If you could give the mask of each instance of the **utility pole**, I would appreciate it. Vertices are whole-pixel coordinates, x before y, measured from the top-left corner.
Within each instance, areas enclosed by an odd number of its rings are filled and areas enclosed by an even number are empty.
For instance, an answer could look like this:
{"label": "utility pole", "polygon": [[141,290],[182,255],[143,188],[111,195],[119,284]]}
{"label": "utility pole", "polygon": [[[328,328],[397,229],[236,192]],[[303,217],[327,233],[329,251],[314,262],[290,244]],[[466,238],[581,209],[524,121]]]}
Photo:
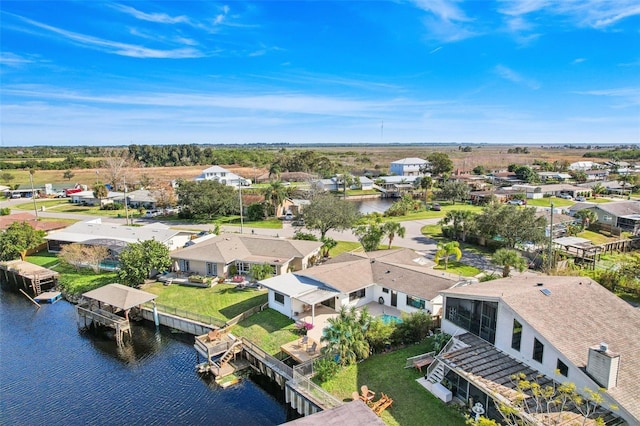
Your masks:
{"label": "utility pole", "polygon": [[239,181],[238,189],[239,191],[239,195],[240,215],[240,222],[241,226],[240,231],[241,235],[243,232],[243,212],[242,193],[242,181]]}
{"label": "utility pole", "polygon": [[548,253],[548,273],[550,273],[552,269],[553,263],[552,257],[553,249],[553,221],[554,205],[552,201],[550,204],[551,209],[550,214],[549,242]]}
{"label": "utility pole", "polygon": [[30,168],[29,173],[30,180],[32,192],[32,197],[36,219],[37,220],[39,219],[38,214],[36,201],[36,197],[34,187],[33,179],[33,175],[35,172],[35,170],[31,169]]}
{"label": "utility pole", "polygon": [[129,225],[129,221],[128,204],[127,193],[126,176],[123,176],[124,192],[124,201],[125,209],[126,221],[126,225]]}

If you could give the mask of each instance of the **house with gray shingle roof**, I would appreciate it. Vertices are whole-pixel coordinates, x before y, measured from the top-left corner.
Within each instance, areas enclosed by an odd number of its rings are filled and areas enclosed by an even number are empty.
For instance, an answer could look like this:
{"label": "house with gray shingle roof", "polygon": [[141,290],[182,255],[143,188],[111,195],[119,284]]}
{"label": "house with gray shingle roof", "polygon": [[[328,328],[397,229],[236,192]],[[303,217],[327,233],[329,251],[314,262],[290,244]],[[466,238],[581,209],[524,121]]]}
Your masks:
{"label": "house with gray shingle roof", "polygon": [[261,264],[268,264],[272,266],[274,275],[284,274],[292,270],[303,270],[313,263],[313,258],[318,256],[323,243],[315,241],[293,240],[254,235],[234,234],[222,234],[200,243],[172,252],[171,257],[181,272],[193,273],[205,276],[228,276],[231,269],[235,269],[236,273],[242,275],[248,274],[252,265]]}
{"label": "house with gray shingle roof", "polygon": [[607,203],[577,203],[569,208],[569,214],[574,215],[579,211],[585,209],[592,210],[597,216],[597,223],[607,226],[618,228],[623,231],[633,233],[631,234],[640,235],[640,201],[618,201]]}
{"label": "house with gray shingle roof", "polygon": [[456,285],[460,281],[453,277],[432,270],[433,263],[409,249],[399,249],[372,252],[360,254],[344,253],[319,266],[264,280],[259,283],[269,289],[269,306],[290,318],[297,318],[300,313],[307,311],[313,311],[316,305],[320,304],[337,311],[344,307],[360,307],[372,302],[385,306],[389,306],[408,313],[419,311],[439,313],[441,306],[440,291]]}
{"label": "house with gray shingle roof", "polygon": [[586,387],[594,391],[602,389],[604,417],[606,425],[640,425],[640,311],[589,278],[573,276],[543,276],[539,277],[514,277],[454,288],[442,291],[444,307],[442,330],[454,336],[449,350],[437,357],[437,363],[425,380],[425,387],[434,389],[436,394],[443,393],[443,382],[447,385],[448,396],[481,403],[487,412],[496,415],[495,402],[509,402],[514,393],[513,374],[523,373],[528,380],[541,381],[546,384],[572,382],[580,392]]}

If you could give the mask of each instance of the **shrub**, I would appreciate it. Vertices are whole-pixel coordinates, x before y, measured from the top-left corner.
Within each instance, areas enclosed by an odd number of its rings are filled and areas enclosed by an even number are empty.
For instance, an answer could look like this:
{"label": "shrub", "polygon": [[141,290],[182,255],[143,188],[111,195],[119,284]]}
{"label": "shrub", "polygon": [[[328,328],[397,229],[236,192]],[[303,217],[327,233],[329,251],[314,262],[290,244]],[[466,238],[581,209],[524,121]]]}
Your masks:
{"label": "shrub", "polygon": [[296,240],[318,241],[318,239],[314,234],[301,232],[296,232],[294,235],[293,239]]}
{"label": "shrub", "polygon": [[403,315],[403,322],[399,323],[396,323],[394,332],[392,334],[393,341],[403,344],[408,344],[420,342],[428,336],[429,331],[432,327],[432,320],[431,316],[425,312],[415,312],[409,315]]}
{"label": "shrub", "polygon": [[440,352],[442,349],[451,338],[452,336],[446,333],[437,333],[433,338],[433,347],[436,352]]}
{"label": "shrub", "polygon": [[369,330],[366,335],[366,338],[369,342],[371,349],[375,352],[382,352],[385,348],[385,347],[391,343],[391,337],[395,328],[395,323],[386,324],[378,318],[377,318],[370,322]]}
{"label": "shrub", "polygon": [[336,375],[340,368],[340,365],[336,362],[330,359],[324,358],[320,358],[314,362],[314,368],[315,376],[320,382],[324,382],[330,379]]}
{"label": "shrub", "polygon": [[11,213],[11,212],[10,208],[6,207],[4,208],[0,208],[0,216],[10,215]]}

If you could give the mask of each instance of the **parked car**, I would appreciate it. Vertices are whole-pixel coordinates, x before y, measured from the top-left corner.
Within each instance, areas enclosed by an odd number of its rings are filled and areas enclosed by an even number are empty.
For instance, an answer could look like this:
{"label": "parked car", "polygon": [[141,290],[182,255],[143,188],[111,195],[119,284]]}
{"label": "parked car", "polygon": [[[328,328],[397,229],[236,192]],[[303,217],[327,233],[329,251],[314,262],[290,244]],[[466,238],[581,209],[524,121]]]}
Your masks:
{"label": "parked car", "polygon": [[292,222],[292,226],[297,227],[304,227],[305,224],[304,219],[299,219]]}
{"label": "parked car", "polygon": [[526,204],[527,203],[523,200],[517,199],[512,199],[507,202],[507,204],[513,205],[517,205],[521,206]]}
{"label": "parked car", "polygon": [[285,213],[284,218],[286,220],[293,220],[294,218],[294,217],[293,213],[288,211],[288,212]]}
{"label": "parked car", "polygon": [[579,202],[583,202],[587,200],[586,199],[584,196],[579,196],[574,199]]}
{"label": "parked car", "polygon": [[574,198],[571,195],[567,194],[560,194],[559,197],[564,199],[571,200]]}
{"label": "parked car", "polygon": [[432,203],[431,210],[436,211],[441,211],[441,205],[438,203],[434,203],[433,205]]}

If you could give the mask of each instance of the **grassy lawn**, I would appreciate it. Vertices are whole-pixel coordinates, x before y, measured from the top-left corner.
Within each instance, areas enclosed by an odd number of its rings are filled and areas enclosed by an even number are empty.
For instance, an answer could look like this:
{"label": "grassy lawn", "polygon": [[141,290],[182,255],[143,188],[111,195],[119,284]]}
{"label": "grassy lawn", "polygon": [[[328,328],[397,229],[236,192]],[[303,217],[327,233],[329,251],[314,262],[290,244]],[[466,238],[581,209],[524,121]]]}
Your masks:
{"label": "grassy lawn", "polygon": [[116,273],[112,272],[102,272],[97,274],[89,269],[81,269],[77,271],[71,266],[60,264],[55,254],[47,253],[46,251],[42,251],[31,256],[27,256],[26,261],[48,268],[60,273],[59,284],[65,291],[71,294],[81,294],[104,285],[118,282]]}
{"label": "grassy lawn", "polygon": [[612,200],[607,198],[603,198],[597,197],[599,198],[590,198],[586,200],[589,202],[602,204],[600,203],[608,203],[614,201]]}
{"label": "grassy lawn", "polygon": [[427,342],[386,354],[374,355],[362,362],[348,367],[340,372],[337,376],[321,385],[326,390],[340,399],[346,401],[350,401],[352,391],[359,391],[361,386],[365,384],[376,393],[376,400],[383,392],[395,401],[390,407],[382,413],[382,420],[388,425],[461,426],[465,424],[465,420],[456,410],[445,405],[415,381],[422,375],[414,368],[404,369],[406,358],[431,351],[431,343]]}
{"label": "grassy lawn", "polygon": [[337,241],[338,245],[329,251],[330,257],[334,257],[342,253],[352,251],[361,248],[361,244],[359,242]]}
{"label": "grassy lawn", "polygon": [[527,206],[544,207],[550,207],[550,203],[553,201],[554,207],[566,207],[575,204],[575,201],[561,198],[553,197],[548,198],[536,199],[527,199]]}
{"label": "grassy lawn", "polygon": [[195,313],[225,320],[230,319],[251,308],[267,302],[267,290],[260,291],[253,289],[237,289],[235,285],[219,284],[210,288],[203,288],[175,285],[165,286],[161,283],[154,283],[145,287],[145,291],[158,295],[157,303]]}
{"label": "grassy lawn", "polygon": [[[449,261],[446,271],[451,274],[457,274],[466,277],[473,277],[477,275],[483,271],[472,266],[467,265],[461,262],[455,261]],[[435,270],[440,270],[445,271],[444,264],[443,261],[441,264],[432,268]]]}
{"label": "grassy lawn", "polygon": [[482,207],[468,204],[444,204],[443,202],[439,202],[441,205],[441,211],[426,210],[408,214],[403,216],[385,217],[384,216],[383,221],[387,221],[398,222],[402,221],[415,220],[439,218],[444,218],[447,211],[454,210],[461,210],[470,211],[478,213],[482,212]]}
{"label": "grassy lawn", "polygon": [[[36,200],[36,204],[39,210],[43,206],[47,209],[54,206],[63,205],[67,205],[69,204],[67,200],[59,199],[40,199]],[[33,210],[34,206],[33,205],[33,200],[28,202],[22,203],[14,206],[15,209],[24,210]]]}
{"label": "grassy lawn", "polygon": [[587,230],[577,233],[577,237],[589,239],[592,243],[597,245],[617,240],[617,237],[608,237],[600,233],[595,232]]}
{"label": "grassy lawn", "polygon": [[438,241],[443,239],[444,237],[442,233],[442,226],[437,224],[433,224],[431,225],[426,225],[421,228],[421,233],[425,236]]}
{"label": "grassy lawn", "polygon": [[279,353],[281,345],[296,340],[301,336],[297,333],[292,320],[272,309],[267,309],[257,313],[233,326],[230,330],[232,334],[246,338],[257,344],[266,351],[272,355]]}

